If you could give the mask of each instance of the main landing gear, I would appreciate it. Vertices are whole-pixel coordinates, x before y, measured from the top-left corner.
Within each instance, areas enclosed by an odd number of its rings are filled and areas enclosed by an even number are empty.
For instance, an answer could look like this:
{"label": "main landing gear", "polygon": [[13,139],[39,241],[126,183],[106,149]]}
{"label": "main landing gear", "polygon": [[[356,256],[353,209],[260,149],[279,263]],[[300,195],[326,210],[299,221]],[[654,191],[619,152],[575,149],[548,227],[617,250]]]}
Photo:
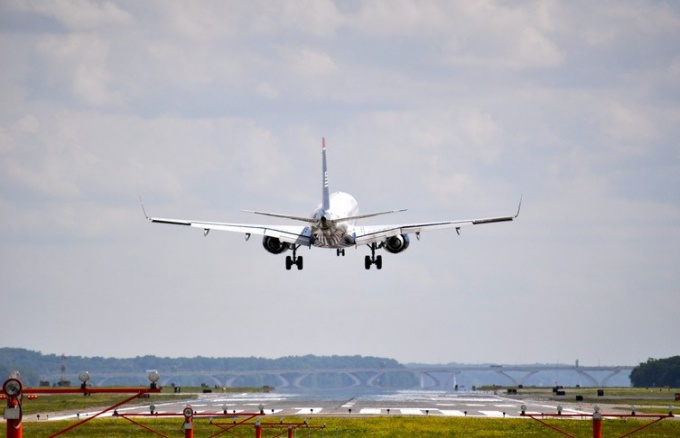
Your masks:
{"label": "main landing gear", "polygon": [[298,271],[303,269],[303,257],[301,256],[296,256],[296,252],[299,247],[299,245],[293,247],[293,253],[292,257],[290,256],[286,256],[286,270],[290,270],[293,265],[297,266]]}
{"label": "main landing gear", "polygon": [[372,264],[375,264],[377,269],[381,271],[382,265],[382,255],[375,256],[375,251],[377,247],[377,243],[373,243],[368,245],[371,249],[371,256],[365,255],[365,269],[369,270]]}

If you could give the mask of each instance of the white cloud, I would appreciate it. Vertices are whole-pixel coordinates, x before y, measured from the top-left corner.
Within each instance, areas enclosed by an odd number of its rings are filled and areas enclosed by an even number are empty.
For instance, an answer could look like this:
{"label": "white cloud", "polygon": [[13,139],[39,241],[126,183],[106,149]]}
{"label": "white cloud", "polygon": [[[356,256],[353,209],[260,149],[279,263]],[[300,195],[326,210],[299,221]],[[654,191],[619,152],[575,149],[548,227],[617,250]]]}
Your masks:
{"label": "white cloud", "polygon": [[21,2],[15,2],[14,7],[34,11],[49,18],[53,18],[70,31],[88,31],[110,27],[126,26],[132,24],[134,20],[131,14],[118,6],[115,2],[109,1],[74,0],[56,0],[48,2],[37,1]]}
{"label": "white cloud", "polygon": [[[668,4],[608,3],[585,8],[569,3],[439,2],[156,2],[3,3],[0,17],[20,18],[21,30],[2,20],[0,50],[8,63],[0,72],[0,89],[6,102],[0,110],[0,207],[2,211],[2,278],[13,304],[30,307],[42,322],[87,291],[94,307],[151,305],[148,291],[156,295],[157,314],[173,314],[178,300],[190,291],[196,307],[209,306],[216,318],[199,318],[190,331],[170,328],[172,340],[152,346],[130,342],[113,353],[91,339],[110,336],[118,322],[108,314],[82,342],[69,340],[75,325],[57,331],[43,344],[44,324],[28,327],[17,342],[49,352],[72,351],[76,354],[187,354],[214,355],[222,334],[293,333],[315,326],[303,345],[270,340],[234,347],[247,356],[318,353],[384,354],[416,361],[469,361],[484,357],[497,362],[516,356],[511,337],[484,326],[487,320],[517,314],[516,328],[562,337],[559,346],[528,348],[520,360],[545,361],[567,348],[609,363],[630,363],[670,351],[662,343],[645,346],[654,328],[671,331],[679,301],[671,286],[677,283],[680,200],[678,84],[677,8]],[[327,136],[332,189],[354,193],[364,212],[393,208],[410,208],[389,222],[451,219],[513,213],[521,192],[525,198],[518,222],[421,236],[404,254],[386,257],[382,272],[363,270],[363,247],[340,259],[331,252],[304,249],[305,271],[286,272],[281,258],[265,253],[257,239],[213,231],[206,239],[199,230],[148,224],[139,211],[138,194],[153,215],[222,221],[259,222],[238,211],[241,207],[304,215],[319,202],[319,142]],[[595,351],[581,342],[603,323],[623,333],[608,349]],[[441,350],[439,342],[421,342],[434,326],[439,338],[457,340],[456,350]],[[554,316],[556,307],[578,316],[568,334]],[[643,305],[641,297],[667,303],[655,314],[631,310]],[[348,327],[354,338],[336,334],[334,326]],[[641,318],[635,332],[625,324],[630,317]],[[209,335],[196,343],[196,330]]]}

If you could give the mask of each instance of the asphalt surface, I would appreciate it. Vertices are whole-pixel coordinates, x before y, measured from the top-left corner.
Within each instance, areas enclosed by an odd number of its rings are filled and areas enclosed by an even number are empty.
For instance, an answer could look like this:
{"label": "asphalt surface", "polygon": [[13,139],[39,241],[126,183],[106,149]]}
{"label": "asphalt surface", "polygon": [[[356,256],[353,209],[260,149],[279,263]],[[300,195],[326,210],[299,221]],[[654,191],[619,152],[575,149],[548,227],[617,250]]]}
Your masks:
{"label": "asphalt surface", "polygon": [[[557,405],[563,405],[563,414],[583,414],[588,415],[593,413],[593,405],[589,404],[513,398],[498,394],[470,392],[403,391],[394,393],[378,395],[364,395],[343,399],[322,399],[313,396],[296,394],[260,393],[227,394],[221,393],[198,394],[198,399],[181,399],[154,403],[154,412],[160,414],[181,414],[188,404],[200,415],[224,415],[225,410],[229,416],[263,412],[269,416],[283,417],[292,416],[302,417],[327,416],[331,417],[344,416],[361,417],[378,415],[472,417],[499,418],[513,418],[520,417],[522,404],[526,406],[526,412],[530,414],[547,413],[557,413]],[[49,420],[85,418],[97,414],[100,410],[89,409],[49,415]],[[133,405],[125,405],[117,409],[118,415],[149,414],[151,402]],[[608,410],[604,407],[602,412],[613,413],[627,413]],[[114,415],[112,410],[100,416],[104,417]],[[47,420],[44,414],[40,420]]]}

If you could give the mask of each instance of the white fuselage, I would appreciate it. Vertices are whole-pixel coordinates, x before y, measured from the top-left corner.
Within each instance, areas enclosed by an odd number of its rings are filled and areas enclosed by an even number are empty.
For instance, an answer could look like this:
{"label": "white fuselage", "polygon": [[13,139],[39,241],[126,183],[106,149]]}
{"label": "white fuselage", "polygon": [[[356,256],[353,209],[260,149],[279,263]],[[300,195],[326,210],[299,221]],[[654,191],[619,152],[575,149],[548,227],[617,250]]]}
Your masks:
{"label": "white fuselage", "polygon": [[313,245],[317,247],[341,249],[355,244],[354,227],[354,219],[342,220],[345,218],[351,218],[357,215],[359,211],[358,204],[354,197],[344,192],[335,192],[330,195],[329,208],[325,212],[321,203],[315,211],[313,217],[317,221],[311,226],[311,231],[314,238]]}

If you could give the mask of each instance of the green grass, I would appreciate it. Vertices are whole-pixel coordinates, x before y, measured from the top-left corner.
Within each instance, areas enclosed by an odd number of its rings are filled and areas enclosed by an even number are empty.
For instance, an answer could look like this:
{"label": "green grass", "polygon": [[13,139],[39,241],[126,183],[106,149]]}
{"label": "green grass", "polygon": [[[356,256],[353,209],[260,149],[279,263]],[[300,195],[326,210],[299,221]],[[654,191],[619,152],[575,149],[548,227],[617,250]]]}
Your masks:
{"label": "green grass", "polygon": [[[603,388],[585,387],[577,388],[571,387],[563,388],[567,395],[557,396],[552,392],[552,388],[542,387],[526,387],[517,390],[517,395],[509,395],[509,397],[521,399],[527,398],[551,400],[556,402],[575,403],[575,395],[583,395],[583,405],[597,404],[626,411],[634,405],[637,413],[654,414],[668,414],[670,405],[674,407],[676,415],[680,412],[680,402],[675,401],[675,393],[680,393],[680,388],[654,388],[608,387],[604,388],[604,396],[597,396],[597,390]],[[506,394],[507,388],[496,388],[490,387],[486,390],[494,390],[499,394]]]}
{"label": "green grass", "polygon": [[[324,418],[316,417],[309,424],[313,426],[327,425],[324,430],[314,429],[298,429],[296,437],[315,437],[326,436],[374,438],[403,437],[524,437],[548,438],[565,436],[530,419],[490,419],[480,418],[410,417],[393,416],[387,417],[353,418]],[[119,437],[149,437],[154,435],[147,431],[122,419],[96,419],[68,432],[67,437],[87,437],[96,436]],[[603,428],[604,437],[622,436],[650,421],[627,419],[625,420],[605,420]],[[165,435],[176,437],[184,436],[181,427],[183,419],[145,419],[140,422]],[[680,421],[668,419],[651,426],[638,436],[647,437],[680,437]],[[42,422],[25,423],[24,432],[31,437],[47,437],[75,422]],[[577,437],[592,437],[592,422],[575,420],[548,420],[548,422]],[[207,437],[221,430],[204,419],[195,422],[194,434],[196,438]],[[240,427],[237,431],[240,436],[254,436],[254,425]],[[262,437],[272,437],[285,431],[275,431],[264,429]],[[299,422],[300,418],[286,418],[285,422]],[[235,436],[226,433],[221,436]],[[265,422],[272,421],[268,417]]]}

